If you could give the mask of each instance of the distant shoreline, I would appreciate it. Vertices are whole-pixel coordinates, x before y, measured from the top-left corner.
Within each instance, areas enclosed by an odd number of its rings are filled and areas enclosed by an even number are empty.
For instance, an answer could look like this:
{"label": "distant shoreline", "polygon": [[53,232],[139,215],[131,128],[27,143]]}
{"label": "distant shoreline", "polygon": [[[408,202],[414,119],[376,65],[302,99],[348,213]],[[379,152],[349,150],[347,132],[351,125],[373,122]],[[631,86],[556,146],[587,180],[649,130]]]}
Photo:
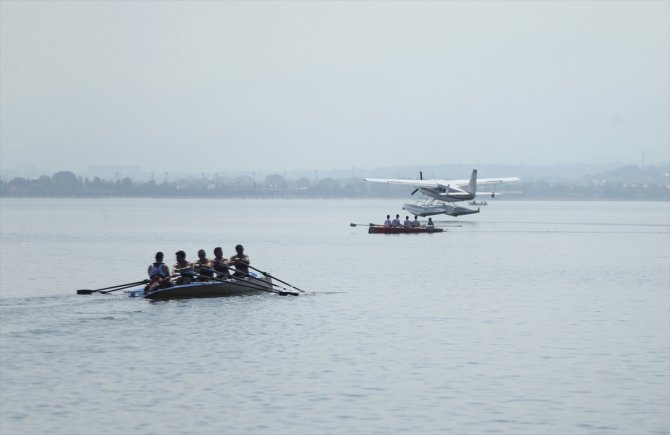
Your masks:
{"label": "distant shoreline", "polygon": [[[61,171],[49,176],[44,175],[34,179],[19,177],[8,180],[0,180],[0,198],[156,198],[183,199],[187,198],[212,199],[399,199],[410,202],[417,199],[406,186],[395,186],[382,183],[369,183],[357,177],[312,179],[304,178],[292,179],[276,174],[257,180],[252,177],[240,177],[229,179],[201,177],[159,182],[153,181],[137,182],[127,177],[111,181],[96,177],[92,179],[81,177],[70,171]],[[534,179],[502,184],[496,191],[496,199],[533,200],[559,200],[654,201],[670,201],[670,169],[662,167],[625,166],[617,169],[596,174],[586,175],[576,179],[557,179],[554,173],[546,180]],[[479,195],[478,200],[489,200],[489,196]]]}

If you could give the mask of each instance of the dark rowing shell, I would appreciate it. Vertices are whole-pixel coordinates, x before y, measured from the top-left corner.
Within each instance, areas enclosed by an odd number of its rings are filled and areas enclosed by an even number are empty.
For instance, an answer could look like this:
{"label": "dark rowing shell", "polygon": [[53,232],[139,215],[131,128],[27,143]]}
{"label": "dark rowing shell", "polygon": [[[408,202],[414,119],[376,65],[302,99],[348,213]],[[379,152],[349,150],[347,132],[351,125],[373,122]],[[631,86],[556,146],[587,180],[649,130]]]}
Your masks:
{"label": "dark rowing shell", "polygon": [[441,228],[427,227],[394,227],[374,226],[370,226],[368,230],[368,234],[401,234],[410,233],[408,234],[417,233],[432,233],[441,232],[444,230]]}
{"label": "dark rowing shell", "polygon": [[266,277],[250,280],[247,278],[226,280],[225,282],[194,282],[189,284],[177,285],[167,288],[157,290],[147,295],[143,294],[142,288],[129,291],[130,296],[138,297],[142,296],[148,299],[165,299],[188,298],[215,297],[237,296],[242,295],[264,293],[262,292],[273,291],[271,278]]}

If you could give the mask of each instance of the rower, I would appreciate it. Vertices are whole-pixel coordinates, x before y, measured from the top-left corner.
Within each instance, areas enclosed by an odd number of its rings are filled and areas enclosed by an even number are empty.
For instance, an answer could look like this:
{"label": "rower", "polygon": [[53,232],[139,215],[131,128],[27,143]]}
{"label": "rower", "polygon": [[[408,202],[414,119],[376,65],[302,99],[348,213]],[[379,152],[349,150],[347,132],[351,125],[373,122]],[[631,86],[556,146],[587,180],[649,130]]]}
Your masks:
{"label": "rower", "polygon": [[394,227],[400,227],[401,225],[400,219],[399,218],[399,214],[396,214],[396,216],[394,220],[392,221],[391,226]]}
{"label": "rower", "polygon": [[236,255],[232,256],[229,261],[229,264],[231,264],[235,267],[236,271],[234,275],[236,277],[243,277],[249,275],[249,270],[248,266],[250,262],[249,256],[244,253],[244,248],[240,243],[235,247]]}
{"label": "rower", "polygon": [[175,253],[176,257],[176,262],[173,266],[173,274],[181,275],[176,281],[176,285],[187,284],[192,282],[194,273],[194,269],[193,264],[187,261],[185,252],[181,250]]}
{"label": "rower", "polygon": [[218,278],[226,279],[230,277],[228,263],[227,259],[223,257],[222,247],[217,247],[213,250],[215,257],[211,260],[212,267],[217,274]]}
{"label": "rower", "polygon": [[[211,268],[212,267],[211,262],[206,256],[205,250],[201,249],[198,252],[198,259],[194,264],[197,272],[203,277],[213,277],[213,272]],[[208,278],[198,278],[199,281],[206,281]]]}
{"label": "rower", "polygon": [[169,281],[170,273],[168,266],[163,263],[164,254],[160,251],[155,254],[155,262],[149,265],[147,272],[151,281],[145,286],[145,293],[148,293],[158,289],[168,287],[170,283]]}
{"label": "rower", "polygon": [[421,225],[419,219],[418,221],[418,216],[415,215],[414,220],[412,223],[412,227],[416,228],[420,228]]}

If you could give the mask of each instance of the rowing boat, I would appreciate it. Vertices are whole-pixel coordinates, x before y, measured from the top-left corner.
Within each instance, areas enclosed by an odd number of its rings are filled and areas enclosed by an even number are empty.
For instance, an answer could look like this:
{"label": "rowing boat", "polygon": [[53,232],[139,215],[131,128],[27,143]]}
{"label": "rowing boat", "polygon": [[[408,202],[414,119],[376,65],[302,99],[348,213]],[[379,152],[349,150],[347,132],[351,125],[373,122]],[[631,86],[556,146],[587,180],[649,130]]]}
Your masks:
{"label": "rowing boat", "polygon": [[441,232],[444,230],[441,228],[437,228],[429,226],[413,227],[386,227],[379,225],[370,225],[368,231],[369,234],[403,234],[410,233],[408,234],[421,233],[430,233]]}
{"label": "rowing boat", "polygon": [[262,292],[283,293],[273,289],[272,279],[268,276],[263,276],[258,278],[234,278],[223,280],[201,282],[197,281],[188,284],[176,285],[166,288],[162,288],[147,294],[144,291],[144,286],[129,290],[127,294],[131,297],[142,297],[148,299],[170,299],[187,298],[220,297],[246,295],[257,294]]}

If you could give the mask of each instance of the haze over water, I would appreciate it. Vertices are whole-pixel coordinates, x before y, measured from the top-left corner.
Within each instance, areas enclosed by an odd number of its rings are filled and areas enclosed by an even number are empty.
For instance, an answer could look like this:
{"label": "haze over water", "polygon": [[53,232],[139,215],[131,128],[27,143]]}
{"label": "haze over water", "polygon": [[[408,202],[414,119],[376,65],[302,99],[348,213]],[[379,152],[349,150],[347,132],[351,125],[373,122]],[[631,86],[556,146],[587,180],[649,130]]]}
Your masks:
{"label": "haze over water", "polygon": [[[668,203],[490,201],[480,214],[457,219],[438,218],[446,233],[390,236],[367,234],[365,226],[350,227],[350,223],[380,222],[386,214],[403,213],[397,200],[165,200],[161,199],[43,200],[0,199],[0,433],[80,434],[97,433],[183,434],[188,433],[303,434],[469,434],[491,432],[514,434],[667,434],[670,430],[670,297],[670,211]],[[298,297],[270,295],[158,302],[127,298],[123,293],[76,295],[76,288],[96,288],[140,280],[156,250],[162,250],[171,264],[175,250],[184,249],[192,259],[197,249],[219,246],[230,256],[236,243],[244,243],[254,265],[306,291]]]}
{"label": "haze over water", "polygon": [[254,2],[232,1],[106,1],[90,2],[53,0],[46,2],[0,1],[0,115],[0,172],[35,177],[66,169],[80,174],[92,167],[106,167],[113,172],[124,166],[138,167],[162,180],[164,172],[213,173],[223,171],[274,172],[389,167],[428,164],[512,164],[637,163],[668,164],[670,135],[670,3],[666,1],[429,1],[315,2],[293,1]]}

